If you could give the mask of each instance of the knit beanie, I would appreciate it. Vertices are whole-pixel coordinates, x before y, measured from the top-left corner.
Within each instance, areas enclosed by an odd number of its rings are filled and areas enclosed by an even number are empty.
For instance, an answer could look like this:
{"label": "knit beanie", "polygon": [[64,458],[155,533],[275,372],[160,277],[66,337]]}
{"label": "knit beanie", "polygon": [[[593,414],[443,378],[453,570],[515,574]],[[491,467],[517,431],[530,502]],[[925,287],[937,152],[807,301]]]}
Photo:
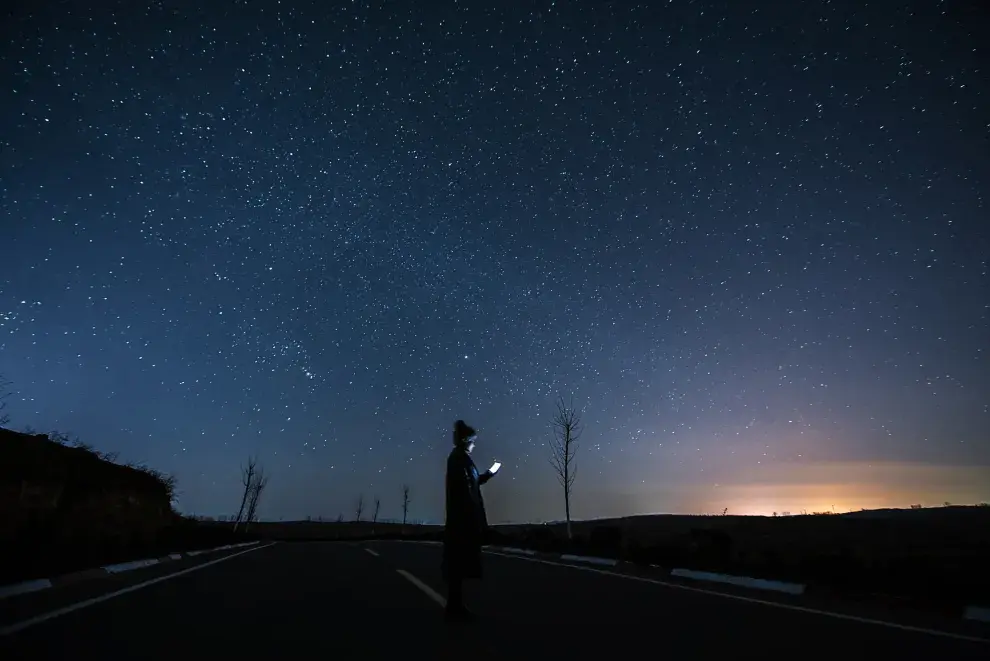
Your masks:
{"label": "knit beanie", "polygon": [[476,435],[474,428],[468,425],[462,420],[457,420],[454,425],[453,436],[453,441],[455,445],[466,443],[470,438]]}

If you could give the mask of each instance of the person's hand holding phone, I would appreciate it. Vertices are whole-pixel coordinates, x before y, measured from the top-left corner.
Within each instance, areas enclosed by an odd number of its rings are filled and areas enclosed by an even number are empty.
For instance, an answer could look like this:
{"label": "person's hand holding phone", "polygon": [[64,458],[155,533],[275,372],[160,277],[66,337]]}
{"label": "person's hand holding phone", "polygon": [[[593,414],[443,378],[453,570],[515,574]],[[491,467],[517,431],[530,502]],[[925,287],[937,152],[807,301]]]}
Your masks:
{"label": "person's hand holding phone", "polygon": [[495,461],[492,465],[489,471],[492,475],[495,475],[501,467],[501,463],[497,461]]}

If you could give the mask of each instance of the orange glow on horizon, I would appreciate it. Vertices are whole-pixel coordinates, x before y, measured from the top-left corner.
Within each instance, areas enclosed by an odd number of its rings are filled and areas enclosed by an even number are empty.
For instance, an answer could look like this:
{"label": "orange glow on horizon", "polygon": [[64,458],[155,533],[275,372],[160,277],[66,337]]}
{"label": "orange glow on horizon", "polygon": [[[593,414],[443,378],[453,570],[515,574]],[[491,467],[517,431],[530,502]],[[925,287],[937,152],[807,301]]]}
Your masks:
{"label": "orange glow on horizon", "polygon": [[[726,510],[728,515],[762,515],[828,512],[842,513],[864,509],[907,508],[916,503],[926,507],[940,506],[947,502],[954,504],[974,504],[990,501],[990,466],[942,466],[903,462],[839,462],[802,465],[783,465],[764,467],[745,476],[707,485],[684,485],[653,493],[640,492],[636,498],[644,511],[662,511],[687,514],[719,514]],[[671,502],[672,493],[676,491],[676,502]]]}

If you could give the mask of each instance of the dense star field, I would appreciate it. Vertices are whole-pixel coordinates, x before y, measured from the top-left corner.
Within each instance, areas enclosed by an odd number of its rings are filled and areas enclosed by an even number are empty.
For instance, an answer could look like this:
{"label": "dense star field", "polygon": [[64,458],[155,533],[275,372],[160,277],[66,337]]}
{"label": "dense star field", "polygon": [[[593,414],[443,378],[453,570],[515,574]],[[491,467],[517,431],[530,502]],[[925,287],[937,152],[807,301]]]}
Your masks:
{"label": "dense star field", "polygon": [[990,500],[990,427],[987,58],[986,10],[978,3],[724,2],[566,3],[217,2],[28,3],[6,10],[0,62],[0,205],[0,371],[10,382],[10,427],[60,431],[178,475],[182,511],[215,515],[237,510],[239,465],[253,453],[272,477],[261,512],[267,518],[351,517],[358,494],[382,497],[382,517],[399,516],[402,483],[411,484],[415,518],[442,521],[443,469],[454,419],[463,418],[480,430],[477,463],[504,462],[485,494],[493,521],[562,518],[562,501],[546,456],[555,397],[572,398],[584,418],[573,509],[576,518],[649,512],[754,512]]}

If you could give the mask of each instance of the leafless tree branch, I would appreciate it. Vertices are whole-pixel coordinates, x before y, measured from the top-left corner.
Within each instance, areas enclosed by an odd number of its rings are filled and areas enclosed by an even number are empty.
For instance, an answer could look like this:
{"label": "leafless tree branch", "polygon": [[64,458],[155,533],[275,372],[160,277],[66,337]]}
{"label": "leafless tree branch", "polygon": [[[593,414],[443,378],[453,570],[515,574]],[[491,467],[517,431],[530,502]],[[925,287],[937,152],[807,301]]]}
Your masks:
{"label": "leafless tree branch", "polygon": [[268,476],[264,472],[262,468],[258,468],[254,476],[253,482],[250,487],[250,493],[248,501],[248,505],[247,514],[245,518],[245,533],[251,523],[257,521],[257,510],[262,494],[268,483]]}
{"label": "leafless tree branch", "polygon": [[407,521],[407,517],[409,505],[411,501],[410,494],[410,488],[408,484],[404,484],[402,488],[403,500],[403,525],[406,525]]}
{"label": "leafless tree branch", "polygon": [[234,525],[234,531],[236,531],[243,519],[245,511],[254,481],[257,468],[257,462],[255,457],[249,457],[247,465],[241,468],[242,478],[242,484],[244,488],[240,505]]}
{"label": "leafless tree branch", "polygon": [[362,493],[357,500],[356,509],[356,521],[361,521],[361,517],[363,512],[364,506],[364,499]]}
{"label": "leafless tree branch", "polygon": [[577,468],[574,460],[577,448],[577,443],[582,432],[580,415],[573,406],[573,398],[567,405],[561,396],[556,403],[556,409],[552,421],[552,436],[550,442],[550,452],[549,461],[564,492],[566,522],[568,539],[572,537],[571,527],[570,504],[573,486],[577,473]]}
{"label": "leafless tree branch", "polygon": [[380,506],[381,502],[379,496],[375,496],[374,500],[375,506],[373,516],[373,523],[376,523],[379,514]]}

